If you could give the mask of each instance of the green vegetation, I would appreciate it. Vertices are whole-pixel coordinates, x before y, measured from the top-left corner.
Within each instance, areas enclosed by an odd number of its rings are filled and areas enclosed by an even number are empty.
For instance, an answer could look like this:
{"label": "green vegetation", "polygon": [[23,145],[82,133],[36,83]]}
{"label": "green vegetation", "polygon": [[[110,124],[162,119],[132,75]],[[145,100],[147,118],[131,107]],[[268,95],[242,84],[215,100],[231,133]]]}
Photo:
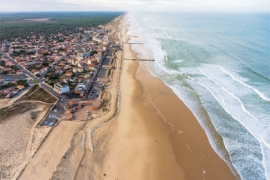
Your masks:
{"label": "green vegetation", "polygon": [[73,72],[71,76],[71,77],[75,77],[76,75],[77,74]]}
{"label": "green vegetation", "polygon": [[[87,27],[91,26],[94,27],[105,24],[109,22],[124,12],[43,12],[41,13],[0,13],[0,40],[13,38],[14,37],[19,37],[26,38],[31,35],[40,33],[46,35],[50,35],[51,33],[55,33],[60,32],[64,34],[68,34],[70,33],[67,31],[78,32],[81,30],[75,27]],[[49,20],[43,22],[29,21],[25,21],[25,19],[35,19],[37,18],[49,18]]]}
{"label": "green vegetation", "polygon": [[98,53],[98,52],[94,50],[95,51],[92,51],[90,55],[93,56],[93,55]]}
{"label": "green vegetation", "polygon": [[48,82],[49,85],[53,87],[54,87],[54,84],[60,82],[59,79],[50,79]]}
{"label": "green vegetation", "polygon": [[1,85],[0,88],[0,90],[7,89],[5,88],[15,87],[17,85],[15,84],[10,82],[4,85]]}
{"label": "green vegetation", "polygon": [[16,84],[17,82],[17,85],[22,85],[26,87],[28,86],[27,80],[17,80]]}
{"label": "green vegetation", "polygon": [[0,61],[0,66],[5,67],[5,61],[3,60]]}
{"label": "green vegetation", "polygon": [[43,61],[42,66],[49,66],[49,63],[48,62],[44,62]]}
{"label": "green vegetation", "polygon": [[33,83],[40,83],[40,80],[39,79],[35,79],[34,81],[33,79]]}

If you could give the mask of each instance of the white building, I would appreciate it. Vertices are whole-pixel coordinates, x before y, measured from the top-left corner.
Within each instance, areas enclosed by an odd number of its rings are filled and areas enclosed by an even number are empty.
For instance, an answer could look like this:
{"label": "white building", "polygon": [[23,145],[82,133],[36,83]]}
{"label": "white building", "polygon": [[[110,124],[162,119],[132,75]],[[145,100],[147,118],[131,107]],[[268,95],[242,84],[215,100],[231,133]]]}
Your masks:
{"label": "white building", "polygon": [[82,80],[84,81],[79,82],[76,87],[77,88],[79,88],[86,89],[88,85],[88,81],[86,80]]}
{"label": "white building", "polygon": [[61,93],[65,93],[70,91],[70,90],[69,86],[65,83],[63,82],[59,82],[61,83],[55,83],[54,85],[54,89],[55,89]]}
{"label": "white building", "polygon": [[100,43],[102,43],[102,39],[101,39],[97,37],[93,37],[93,41]]}

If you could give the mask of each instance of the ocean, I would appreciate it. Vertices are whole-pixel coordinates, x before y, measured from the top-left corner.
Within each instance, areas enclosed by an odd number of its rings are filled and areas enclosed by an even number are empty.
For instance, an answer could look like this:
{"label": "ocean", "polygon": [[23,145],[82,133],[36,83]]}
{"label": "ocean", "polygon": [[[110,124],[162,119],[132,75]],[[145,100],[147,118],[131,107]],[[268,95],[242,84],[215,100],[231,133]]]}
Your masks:
{"label": "ocean", "polygon": [[160,79],[171,88],[193,113],[205,131],[211,145],[216,152],[242,180],[270,180],[270,13],[191,13],[169,12],[133,12],[127,14],[128,34],[132,36],[130,42],[143,44],[133,44],[132,49],[143,59],[155,59],[155,62],[146,62],[151,73]]}

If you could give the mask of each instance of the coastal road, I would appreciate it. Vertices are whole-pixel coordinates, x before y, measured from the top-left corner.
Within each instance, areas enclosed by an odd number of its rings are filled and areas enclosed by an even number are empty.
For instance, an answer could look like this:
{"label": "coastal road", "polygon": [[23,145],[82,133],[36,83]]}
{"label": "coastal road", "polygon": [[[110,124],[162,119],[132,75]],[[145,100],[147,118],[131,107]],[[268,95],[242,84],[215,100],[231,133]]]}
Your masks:
{"label": "coastal road", "polygon": [[97,78],[99,75],[102,68],[101,68],[104,62],[105,57],[106,58],[108,51],[107,49],[104,53],[104,54],[101,59],[101,61],[99,65],[97,70],[91,79],[90,84],[90,85],[85,96],[84,100],[86,100],[90,99],[90,93],[93,87],[93,83],[97,80]]}

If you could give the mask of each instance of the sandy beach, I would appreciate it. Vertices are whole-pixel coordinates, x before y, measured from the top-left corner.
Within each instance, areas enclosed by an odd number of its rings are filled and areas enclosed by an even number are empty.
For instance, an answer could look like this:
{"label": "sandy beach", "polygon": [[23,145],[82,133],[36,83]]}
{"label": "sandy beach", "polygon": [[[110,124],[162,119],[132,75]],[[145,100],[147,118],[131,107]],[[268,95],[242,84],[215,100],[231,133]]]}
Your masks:
{"label": "sandy beach", "polygon": [[[125,45],[124,51],[118,51],[116,55],[115,71],[113,71],[108,89],[111,99],[108,112],[102,116],[89,121],[79,122],[63,121],[50,132],[48,136],[19,177],[19,179],[70,179],[87,180],[91,179],[126,180],[186,180],[211,179],[226,180],[236,179],[226,163],[215,153],[210,144],[205,133],[192,113],[176,95],[161,81],[150,74],[145,65],[145,62],[131,61],[125,61],[122,57],[127,57],[133,59],[137,59],[137,54],[132,51],[130,45]],[[130,38],[127,34],[127,28],[124,17],[119,26],[119,19],[116,20],[109,24],[121,41],[127,42]],[[114,27],[118,26],[118,30]]]}
{"label": "sandy beach", "polygon": [[[120,85],[121,99],[120,113],[115,120],[106,124],[101,126],[94,134],[94,152],[88,150],[75,179],[127,179],[131,180],[146,179],[195,179],[222,179],[226,180],[231,179],[236,179],[227,165],[214,151],[210,145],[205,133],[192,113],[174,93],[158,79],[150,75],[144,64],[136,61],[123,61],[122,68]],[[121,40],[126,42],[129,38],[126,34],[126,24],[122,23],[120,27]],[[137,56],[128,46],[124,48],[123,56],[126,57],[136,58]]]}

